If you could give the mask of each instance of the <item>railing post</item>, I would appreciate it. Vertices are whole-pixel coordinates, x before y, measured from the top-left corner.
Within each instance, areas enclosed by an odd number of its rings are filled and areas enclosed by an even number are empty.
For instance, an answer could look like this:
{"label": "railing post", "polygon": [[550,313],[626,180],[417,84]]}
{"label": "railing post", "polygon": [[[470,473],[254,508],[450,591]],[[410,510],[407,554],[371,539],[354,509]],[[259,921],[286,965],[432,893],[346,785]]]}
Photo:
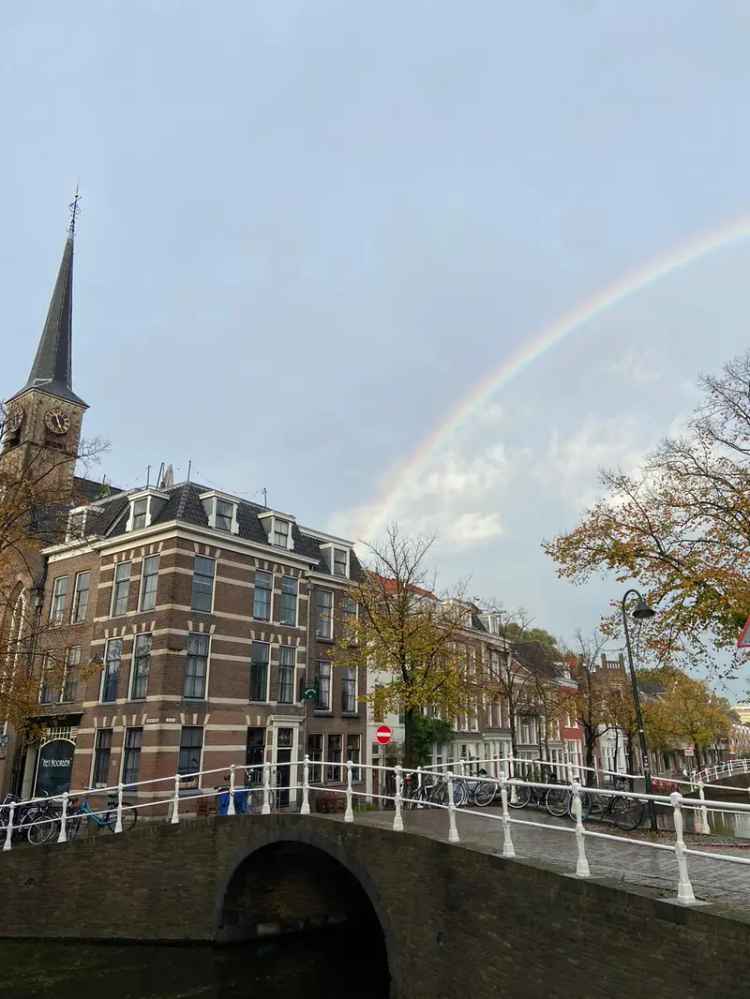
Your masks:
{"label": "railing post", "polygon": [[303,777],[302,800],[300,814],[305,815],[310,815],[309,790],[309,755],[306,754],[304,758],[303,767]]}
{"label": "railing post", "polygon": [[227,811],[227,816],[232,816],[236,815],[235,800],[234,801],[235,791],[235,783],[236,779],[235,770],[235,764],[230,764],[229,785],[229,797]]}
{"label": "railing post", "polygon": [[502,811],[503,831],[503,841],[502,856],[508,858],[516,857],[511,835],[510,820],[508,801],[507,777],[503,774],[500,778],[500,784]]}
{"label": "railing post", "polygon": [[263,800],[261,814],[266,815],[270,814],[270,763],[263,763],[263,776],[264,780],[263,791]]}
{"label": "railing post", "polygon": [[422,798],[421,794],[423,786],[423,776],[421,764],[417,770],[417,808],[422,808]]}
{"label": "railing post", "polygon": [[448,841],[452,843],[459,843],[460,839],[457,827],[455,812],[453,775],[450,771],[447,776],[448,798],[449,832]]}
{"label": "railing post", "polygon": [[401,832],[404,828],[402,816],[402,767],[398,765],[394,768],[395,780],[395,792],[394,805],[395,807],[393,825],[393,831]]}
{"label": "railing post", "polygon": [[673,808],[673,816],[676,836],[675,847],[675,854],[677,859],[679,876],[677,897],[678,901],[687,904],[694,903],[696,900],[688,874],[686,848],[683,833],[683,820],[681,804],[683,796],[676,790],[670,796]]}
{"label": "railing post", "polygon": [[572,785],[573,797],[573,812],[575,820],[576,828],[575,832],[577,844],[577,855],[576,876],[581,877],[590,877],[590,870],[585,850],[585,832],[582,819],[581,784],[577,779]]}
{"label": "railing post", "polygon": [[13,822],[15,810],[15,803],[11,802],[9,806],[9,811],[8,822],[6,828],[6,834],[3,848],[4,852],[12,849]]}
{"label": "railing post", "polygon": [[121,781],[118,785],[118,795],[116,815],[116,821],[114,831],[117,834],[122,832],[123,793],[123,785]]}
{"label": "railing post", "polygon": [[346,806],[344,820],[347,823],[351,823],[354,821],[353,808],[352,771],[353,765],[351,760],[346,761]]}
{"label": "railing post", "polygon": [[173,803],[171,819],[170,820],[171,824],[179,824],[179,799],[180,775],[178,772],[174,777],[175,785],[174,783]]}
{"label": "railing post", "polygon": [[702,803],[700,810],[700,819],[701,827],[700,832],[704,834],[709,834],[710,830],[708,818],[708,811],[705,803],[704,784],[702,780],[700,780],[698,786],[699,797]]}
{"label": "railing post", "polygon": [[59,843],[65,843],[67,840],[67,832],[66,828],[67,822],[67,816],[69,792],[65,791],[62,795],[62,809],[60,821],[60,830],[57,841]]}

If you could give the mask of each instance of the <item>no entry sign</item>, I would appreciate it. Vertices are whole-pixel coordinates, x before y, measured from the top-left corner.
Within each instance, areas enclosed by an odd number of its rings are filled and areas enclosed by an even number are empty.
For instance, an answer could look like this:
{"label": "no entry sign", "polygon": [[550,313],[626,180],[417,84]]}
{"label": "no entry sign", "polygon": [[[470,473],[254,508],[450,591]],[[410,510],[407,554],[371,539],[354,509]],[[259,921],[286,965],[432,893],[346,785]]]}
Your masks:
{"label": "no entry sign", "polygon": [[376,741],[382,745],[388,744],[391,740],[392,736],[392,732],[391,728],[385,725],[380,725],[376,731]]}

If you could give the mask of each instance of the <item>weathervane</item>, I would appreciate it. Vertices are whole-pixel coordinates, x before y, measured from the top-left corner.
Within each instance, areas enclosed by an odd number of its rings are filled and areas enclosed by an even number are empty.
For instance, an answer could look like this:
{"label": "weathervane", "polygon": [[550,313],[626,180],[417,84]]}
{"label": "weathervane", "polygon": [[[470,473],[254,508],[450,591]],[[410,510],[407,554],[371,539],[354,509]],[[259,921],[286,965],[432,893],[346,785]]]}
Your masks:
{"label": "weathervane", "polygon": [[76,185],[73,201],[69,204],[70,220],[68,230],[71,236],[74,235],[76,219],[79,209],[79,203],[80,197],[78,185]]}

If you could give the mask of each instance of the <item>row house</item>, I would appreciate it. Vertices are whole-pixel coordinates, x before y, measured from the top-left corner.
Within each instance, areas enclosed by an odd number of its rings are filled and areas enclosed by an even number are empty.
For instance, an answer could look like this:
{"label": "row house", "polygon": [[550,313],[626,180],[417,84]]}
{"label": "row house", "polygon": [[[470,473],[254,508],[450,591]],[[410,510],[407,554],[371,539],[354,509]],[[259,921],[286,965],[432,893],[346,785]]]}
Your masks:
{"label": "row house", "polygon": [[[40,653],[15,668],[36,669],[39,681],[38,738],[27,740],[5,722],[0,743],[0,788],[27,796],[44,789],[57,791],[154,780],[153,788],[138,791],[143,798],[165,796],[160,779],[183,774],[186,793],[200,784],[222,786],[229,765],[270,764],[280,801],[289,798],[289,785],[301,781],[297,763],[309,752],[315,781],[341,783],[344,760],[362,761],[368,722],[361,697],[367,682],[361,670],[331,663],[331,649],[346,615],[358,613],[347,591],[362,571],[349,541],[300,525],[294,516],[191,481],[175,484],[170,469],[152,486],[121,491],[73,476],[72,459],[58,500],[68,508],[64,534],[35,550],[33,560],[8,568],[18,595],[0,627],[9,633],[33,606]],[[73,231],[68,236],[48,315],[27,385],[9,399],[0,468],[22,470],[32,458],[55,468],[61,454],[77,454],[85,403],[73,392],[71,380]],[[44,668],[42,652],[64,649],[65,677]],[[214,772],[202,778],[189,777],[200,769]],[[247,779],[260,781],[258,769]]]}

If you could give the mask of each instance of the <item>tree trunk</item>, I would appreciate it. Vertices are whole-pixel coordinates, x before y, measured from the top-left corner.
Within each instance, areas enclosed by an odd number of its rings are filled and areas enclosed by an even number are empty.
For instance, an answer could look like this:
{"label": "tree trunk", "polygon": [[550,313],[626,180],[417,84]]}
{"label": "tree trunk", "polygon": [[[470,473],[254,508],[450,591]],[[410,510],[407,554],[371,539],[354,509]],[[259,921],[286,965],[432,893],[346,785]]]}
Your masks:
{"label": "tree trunk", "polygon": [[402,766],[406,769],[414,770],[418,768],[417,749],[414,728],[414,721],[416,714],[415,709],[409,709],[404,711],[404,750]]}
{"label": "tree trunk", "polygon": [[699,770],[703,769],[703,762],[698,745],[694,742],[694,752],[696,765],[696,769]]}
{"label": "tree trunk", "polygon": [[586,767],[591,769],[585,770],[585,786],[592,786],[594,778],[595,769],[595,759],[594,752],[596,741],[596,736],[592,736],[586,732]]}

